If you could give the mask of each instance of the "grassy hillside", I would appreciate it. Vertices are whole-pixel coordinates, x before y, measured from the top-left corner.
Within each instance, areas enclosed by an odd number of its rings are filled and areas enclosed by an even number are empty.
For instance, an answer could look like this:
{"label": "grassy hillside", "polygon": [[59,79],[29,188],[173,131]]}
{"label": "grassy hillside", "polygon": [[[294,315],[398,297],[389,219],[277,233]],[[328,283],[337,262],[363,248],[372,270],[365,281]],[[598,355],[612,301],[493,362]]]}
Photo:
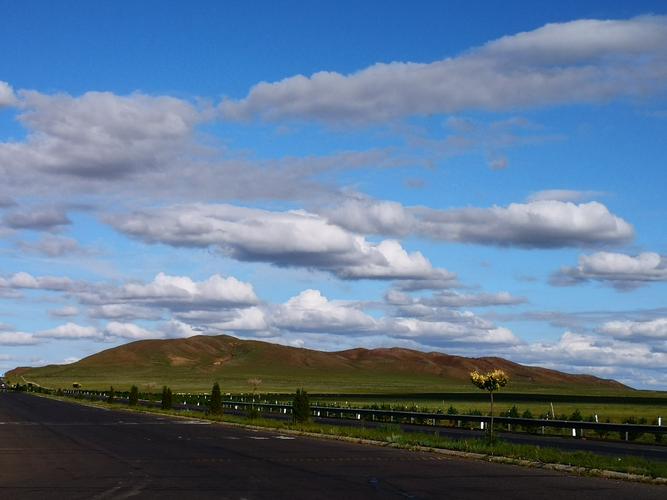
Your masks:
{"label": "grassy hillside", "polygon": [[390,393],[470,391],[469,372],[474,369],[485,371],[500,367],[511,376],[511,392],[555,392],[605,394],[624,392],[631,389],[619,383],[587,375],[572,375],[552,370],[524,366],[499,358],[470,358],[396,348],[384,349],[358,349],[336,352],[323,352],[278,345],[266,342],[241,340],[230,336],[197,336],[184,339],[138,341],[103,351],[69,365],[53,365],[37,368],[18,368],[6,373],[6,378],[11,381],[31,381],[47,387],[71,387],[73,382],[79,382],[84,388],[103,389],[112,385],[122,390],[135,383],[143,389],[168,385],[178,391],[208,391],[214,381],[219,381],[225,392],[250,391],[249,378],[261,378],[261,392],[291,392],[300,385],[311,392],[330,393]]}

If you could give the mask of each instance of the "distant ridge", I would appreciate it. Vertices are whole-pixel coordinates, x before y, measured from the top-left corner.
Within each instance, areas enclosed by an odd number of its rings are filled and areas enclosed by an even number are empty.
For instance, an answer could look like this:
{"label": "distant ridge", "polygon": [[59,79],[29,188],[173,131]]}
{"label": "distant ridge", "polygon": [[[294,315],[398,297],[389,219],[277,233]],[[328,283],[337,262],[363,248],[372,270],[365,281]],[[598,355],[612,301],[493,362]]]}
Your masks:
{"label": "distant ridge", "polygon": [[69,387],[75,381],[89,388],[108,388],[109,384],[121,388],[134,384],[161,387],[164,383],[177,390],[208,390],[213,381],[219,381],[225,391],[249,391],[248,378],[262,378],[261,391],[290,392],[300,385],[313,392],[385,393],[392,392],[434,392],[470,390],[469,373],[473,370],[485,371],[497,368],[505,370],[510,376],[512,390],[530,392],[565,390],[569,392],[607,393],[632,390],[619,382],[581,374],[575,375],[538,367],[525,366],[502,358],[490,357],[471,358],[435,352],[423,352],[403,348],[353,349],[335,352],[325,352],[252,340],[242,340],[228,335],[196,336],[182,339],[142,340],[105,350],[68,365],[51,365],[37,368],[19,367],[5,373],[9,381],[30,381],[49,387]]}

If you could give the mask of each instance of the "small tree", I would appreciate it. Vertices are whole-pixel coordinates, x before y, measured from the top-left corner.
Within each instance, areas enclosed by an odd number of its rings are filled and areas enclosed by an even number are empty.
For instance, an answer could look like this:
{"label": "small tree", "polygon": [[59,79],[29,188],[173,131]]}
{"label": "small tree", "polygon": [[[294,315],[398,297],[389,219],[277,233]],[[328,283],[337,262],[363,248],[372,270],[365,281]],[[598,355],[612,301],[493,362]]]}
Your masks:
{"label": "small tree", "polygon": [[133,385],[130,390],[128,401],[128,405],[134,406],[138,404],[139,395],[138,391],[138,387],[135,385]]}
{"label": "small tree", "polygon": [[488,391],[490,395],[490,412],[491,416],[490,429],[490,437],[493,438],[494,413],[493,408],[494,402],[493,397],[493,393],[508,384],[509,378],[504,371],[497,369],[482,375],[476,370],[470,373],[471,382],[480,389]]}
{"label": "small tree", "polygon": [[216,381],[212,387],[210,403],[209,404],[209,413],[218,415],[222,413],[222,400],[220,386]]}
{"label": "small tree", "polygon": [[115,399],[115,392],[113,386],[111,386],[110,389],[107,399],[107,403],[111,404],[114,403]]}
{"label": "small tree", "polygon": [[171,389],[164,385],[162,393],[161,408],[164,409],[171,409],[172,407],[172,393]]}
{"label": "small tree", "polygon": [[301,423],[307,422],[310,418],[310,405],[308,396],[305,390],[301,389],[297,389],[293,402],[292,406],[293,416],[293,421]]}

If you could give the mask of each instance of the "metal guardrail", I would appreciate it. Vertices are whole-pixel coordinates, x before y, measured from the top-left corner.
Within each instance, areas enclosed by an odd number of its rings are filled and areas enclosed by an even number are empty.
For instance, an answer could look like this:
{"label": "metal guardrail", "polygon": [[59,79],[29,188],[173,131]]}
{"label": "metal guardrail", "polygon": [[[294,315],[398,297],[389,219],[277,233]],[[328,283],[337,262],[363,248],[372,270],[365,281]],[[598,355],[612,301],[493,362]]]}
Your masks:
{"label": "metal guardrail", "polygon": [[[382,421],[393,420],[397,423],[418,423],[426,425],[440,426],[439,422],[443,421],[454,422],[468,422],[490,424],[491,416],[467,415],[452,415],[441,413],[367,409],[318,406],[311,406],[311,413],[316,417]],[[542,427],[580,429],[585,429],[603,432],[621,432],[636,433],[667,434],[667,426],[637,424],[599,423],[595,422],[505,417],[493,417],[494,423],[513,426],[532,427],[538,428]],[[291,405],[225,401],[222,403],[226,407],[237,406],[263,408],[270,410],[282,410],[286,413],[291,411]]]}
{"label": "metal guardrail", "polygon": [[[403,424],[416,424],[436,427],[450,427],[455,422],[458,427],[465,423],[472,423],[484,428],[490,424],[491,417],[483,415],[455,415],[433,412],[420,412],[321,406],[311,406],[311,415],[316,418],[331,418],[345,420],[368,421]],[[663,435],[667,434],[667,426],[640,424],[599,423],[595,422],[505,417],[498,416],[493,418],[495,424],[506,424],[509,430],[518,426],[536,430],[541,428],[543,433],[545,428],[572,429],[572,437],[583,437],[583,430],[589,430],[602,434],[613,432],[619,433],[627,439],[633,434],[645,434]],[[243,411],[253,408],[272,414],[291,415],[293,405],[287,404],[222,400],[222,407],[231,410]],[[182,403],[172,405],[173,409],[207,412],[207,406]],[[108,397],[103,393],[78,393],[83,398],[93,400],[104,400]],[[157,401],[139,400],[139,405],[159,407],[161,403]],[[115,397],[117,402],[128,402],[126,397]],[[65,391],[70,397],[76,391]],[[441,422],[449,422],[450,426],[444,426]]]}

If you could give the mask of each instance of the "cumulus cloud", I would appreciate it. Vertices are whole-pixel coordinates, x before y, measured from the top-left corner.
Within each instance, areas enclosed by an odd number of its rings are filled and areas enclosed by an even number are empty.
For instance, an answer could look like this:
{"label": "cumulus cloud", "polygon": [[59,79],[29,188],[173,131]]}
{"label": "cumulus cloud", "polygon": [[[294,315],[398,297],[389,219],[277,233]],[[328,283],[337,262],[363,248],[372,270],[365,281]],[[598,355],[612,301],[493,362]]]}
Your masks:
{"label": "cumulus cloud", "polygon": [[4,107],[12,106],[16,104],[17,100],[14,92],[12,87],[8,83],[4,81],[0,81],[0,109]]}
{"label": "cumulus cloud", "polygon": [[67,215],[63,210],[54,208],[36,208],[26,209],[9,212],[2,219],[5,225],[12,229],[26,229],[40,231],[52,231],[60,229],[63,226],[71,224],[71,222]]}
{"label": "cumulus cloud", "polygon": [[667,318],[663,317],[652,320],[644,321],[610,321],[605,323],[599,328],[599,332],[617,338],[631,340],[663,340],[667,341]]}
{"label": "cumulus cloud", "polygon": [[279,328],[290,331],[317,332],[337,332],[350,333],[375,330],[379,324],[375,319],[356,308],[352,305],[341,302],[330,301],[317,290],[309,289],[292,298],[275,310],[273,318],[274,324]]}
{"label": "cumulus cloud", "polygon": [[472,208],[438,210],[424,207],[405,207],[397,203],[361,198],[348,198],[337,208],[325,212],[330,222],[353,231],[375,234],[406,235],[410,234],[438,240],[504,246],[515,246],[531,248],[553,248],[573,246],[589,246],[603,244],[619,244],[631,240],[634,235],[634,228],[623,219],[613,214],[602,203],[592,202],[578,204],[553,200],[547,200],[511,204],[506,207]]}
{"label": "cumulus cloud", "polygon": [[110,322],[105,326],[104,333],[106,336],[132,340],[139,340],[152,338],[156,338],[156,333],[143,328],[131,323],[114,322]]}
{"label": "cumulus cloud", "polygon": [[422,344],[440,346],[450,343],[463,343],[475,345],[484,344],[497,344],[510,345],[520,342],[508,328],[494,328],[484,324],[480,324],[473,328],[471,324],[439,321],[427,321],[415,318],[397,318],[394,323],[392,335],[399,338],[416,339]]}
{"label": "cumulus cloud", "polygon": [[583,255],[579,257],[579,264],[575,267],[564,267],[552,276],[551,283],[558,286],[569,286],[591,281],[597,281],[614,287],[619,290],[630,290],[654,282],[662,282],[667,281],[667,259],[663,256],[653,252],[645,252],[635,256],[618,253],[606,252],[597,252],[590,255]]}
{"label": "cumulus cloud", "polygon": [[[148,194],[152,199],[173,200],[231,199],[260,200],[319,198],[336,190],[321,178],[321,174],[371,167],[391,166],[401,161],[385,150],[341,151],[325,156],[260,160],[225,148],[198,133],[198,126],[214,119],[215,115],[207,105],[196,105],[184,100],[168,96],[152,96],[140,93],[119,95],[108,92],[88,92],[82,95],[52,94],[21,90],[15,103],[20,111],[18,119],[26,130],[26,139],[0,142],[0,200],[16,195],[46,197],[72,193],[115,199],[124,203],[134,199],[145,200]],[[53,192],[53,185],[58,185],[58,193]]]}
{"label": "cumulus cloud", "polygon": [[138,170],[154,168],[178,154],[200,118],[198,111],[188,103],[171,97],[155,97],[139,94],[120,96],[106,92],[89,92],[79,97],[74,97],[64,94],[49,95],[24,90],[20,94],[21,114],[18,118],[30,132],[27,142],[0,143],[0,167],[8,176],[19,168],[52,174],[111,179],[130,175]]}
{"label": "cumulus cloud", "polygon": [[[125,303],[109,303],[88,308],[88,315],[93,318],[98,318],[120,320],[126,321],[137,320],[156,320],[162,317],[162,313],[150,307]],[[90,295],[86,298],[90,301]]]}
{"label": "cumulus cloud", "polygon": [[582,102],[599,102],[622,96],[640,95],[665,88],[667,69],[667,22],[664,16],[645,16],[626,20],[586,20],[549,24],[535,30],[501,38],[458,56],[429,63],[396,62],[376,64],[350,75],[321,71],[309,77],[298,75],[273,83],[262,82],[252,87],[244,100],[224,100],[220,106],[223,116],[229,119],[246,119],[257,117],[270,121],[289,119],[317,120],[327,122],[379,122],[407,116],[458,112],[464,110],[485,110],[498,111],[518,108]]}
{"label": "cumulus cloud", "polygon": [[11,346],[33,345],[39,343],[39,339],[34,336],[33,334],[24,332],[0,331],[0,345]]}
{"label": "cumulus cloud", "polygon": [[46,276],[34,276],[25,272],[18,272],[6,278],[0,277],[0,288],[45,290],[48,291],[73,291],[82,285],[66,277]]}
{"label": "cumulus cloud", "polygon": [[320,216],[303,211],[276,212],[225,205],[211,205],[195,204],[140,212],[107,218],[118,231],[151,243],[164,243],[176,246],[216,247],[227,256],[243,261],[267,262],[278,266],[307,268],[328,271],[343,279],[395,279],[418,280],[440,279],[451,274],[446,271],[434,268],[420,252],[407,252],[397,241],[387,240],[373,244],[361,236],[330,223]]}
{"label": "cumulus cloud", "polygon": [[127,283],[118,292],[118,299],[155,305],[172,309],[190,309],[197,308],[202,309],[256,304],[258,300],[251,285],[240,281],[233,277],[226,278],[216,274],[201,282],[195,282],[191,278],[183,276],[170,276],[160,272],[151,283]]}
{"label": "cumulus cloud", "polygon": [[602,338],[595,335],[588,335],[572,332],[565,332],[556,343],[539,342],[530,344],[522,344],[513,348],[512,352],[515,359],[532,364],[550,365],[556,367],[577,367],[581,370],[591,367],[637,368],[664,370],[667,363],[667,353],[653,350],[646,344],[615,339]]}
{"label": "cumulus cloud", "polygon": [[60,257],[80,255],[85,255],[91,253],[81,246],[78,241],[72,238],[49,234],[42,238],[34,242],[20,241],[17,246],[24,252],[53,258]]}
{"label": "cumulus cloud", "polygon": [[103,332],[98,331],[95,327],[89,326],[83,326],[70,322],[51,329],[41,331],[35,334],[36,337],[44,338],[76,340],[83,339],[102,339],[104,335]]}

